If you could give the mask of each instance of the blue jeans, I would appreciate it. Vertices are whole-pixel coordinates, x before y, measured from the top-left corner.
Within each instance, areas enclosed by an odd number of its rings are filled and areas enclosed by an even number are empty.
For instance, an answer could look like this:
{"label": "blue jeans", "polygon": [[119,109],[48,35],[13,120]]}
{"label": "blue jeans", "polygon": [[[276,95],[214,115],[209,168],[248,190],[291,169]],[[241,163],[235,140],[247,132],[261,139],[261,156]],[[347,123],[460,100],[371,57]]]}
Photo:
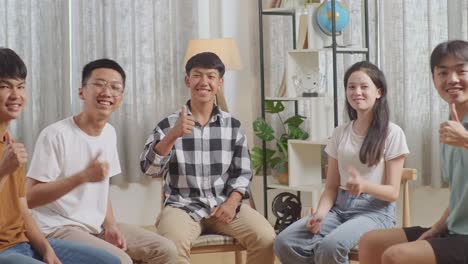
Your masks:
{"label": "blue jeans", "polygon": [[349,263],[348,256],[349,251],[358,244],[360,237],[365,233],[371,230],[389,228],[395,226],[395,203],[386,202],[364,193],[357,197],[353,197],[350,193],[340,188],[334,205],[330,211],[322,221],[320,233],[315,235],[306,229],[306,224],[310,216],[305,217],[297,221],[283,231],[278,235],[274,244],[274,249],[275,253],[283,264],[309,264],[313,263],[320,264],[324,264]]}
{"label": "blue jeans", "polygon": [[[50,244],[54,250],[57,256],[63,264],[80,264],[84,263],[89,264],[121,264],[119,258],[103,250],[72,241],[56,239],[49,239]],[[28,243],[24,242],[0,252],[0,264],[42,264],[43,257]]]}

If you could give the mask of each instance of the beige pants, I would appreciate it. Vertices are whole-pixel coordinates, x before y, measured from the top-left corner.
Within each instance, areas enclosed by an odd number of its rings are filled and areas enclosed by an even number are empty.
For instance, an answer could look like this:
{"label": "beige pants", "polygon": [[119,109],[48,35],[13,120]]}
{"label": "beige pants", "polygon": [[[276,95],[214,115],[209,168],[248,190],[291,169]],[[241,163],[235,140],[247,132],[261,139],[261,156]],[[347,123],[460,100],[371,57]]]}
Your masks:
{"label": "beige pants", "polygon": [[54,238],[77,241],[98,248],[103,249],[119,257],[122,264],[133,264],[132,258],[137,263],[153,264],[174,263],[176,258],[177,252],[173,243],[169,240],[153,232],[134,226],[126,224],[117,224],[120,230],[127,242],[127,250],[126,252],[115,246],[103,240],[103,234],[95,235],[91,234],[80,227],[76,226],[65,226],[48,235],[47,238]]}
{"label": "beige pants", "polygon": [[243,204],[237,217],[230,224],[226,224],[213,219],[204,219],[200,222],[195,221],[184,211],[180,209],[167,206],[163,209],[156,224],[159,233],[173,241],[176,245],[178,251],[177,264],[188,264],[190,257],[190,250],[192,242],[202,233],[214,233],[228,235],[234,238],[247,249],[247,264],[272,264],[274,261],[273,244],[275,237],[275,232],[269,223],[263,216],[248,205]]}

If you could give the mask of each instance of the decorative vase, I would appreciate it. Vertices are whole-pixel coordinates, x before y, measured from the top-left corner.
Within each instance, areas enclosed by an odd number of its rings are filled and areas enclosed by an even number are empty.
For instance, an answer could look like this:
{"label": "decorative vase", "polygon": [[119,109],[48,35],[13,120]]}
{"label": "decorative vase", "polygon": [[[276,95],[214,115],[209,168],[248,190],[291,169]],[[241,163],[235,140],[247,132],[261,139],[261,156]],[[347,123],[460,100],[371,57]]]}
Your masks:
{"label": "decorative vase", "polygon": [[279,168],[276,175],[278,180],[279,184],[288,185],[289,181],[289,172],[288,165],[287,161],[284,165]]}

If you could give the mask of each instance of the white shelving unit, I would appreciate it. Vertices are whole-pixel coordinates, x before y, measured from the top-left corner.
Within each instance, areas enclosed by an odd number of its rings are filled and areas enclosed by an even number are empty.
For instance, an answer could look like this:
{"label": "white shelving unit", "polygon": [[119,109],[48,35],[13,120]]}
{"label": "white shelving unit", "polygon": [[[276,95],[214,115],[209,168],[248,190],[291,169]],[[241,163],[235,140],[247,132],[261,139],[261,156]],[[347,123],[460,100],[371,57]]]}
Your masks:
{"label": "white shelving unit", "polygon": [[289,178],[289,186],[294,187],[306,185],[322,185],[322,171],[321,160],[322,144],[318,142],[298,140],[288,140],[288,146]]}
{"label": "white shelving unit", "polygon": [[[365,54],[367,61],[369,57],[368,0],[362,0],[363,8],[363,26],[364,43],[363,47],[340,47],[337,43],[336,28],[333,24],[331,36],[318,36],[317,25],[313,24],[312,16],[308,21],[308,45],[316,49],[300,50],[296,49],[296,9],[287,8],[263,9],[262,0],[258,0],[259,12],[260,54],[260,66],[261,70],[260,79],[262,107],[262,118],[265,118],[265,101],[276,101],[293,102],[296,114],[300,105],[310,103],[307,116],[310,128],[308,132],[310,135],[309,140],[288,140],[289,178],[288,185],[278,184],[268,179],[266,168],[263,172],[264,192],[264,215],[268,217],[268,189],[280,189],[288,191],[307,192],[312,193],[313,207],[315,206],[323,189],[322,174],[322,150],[332,132],[333,128],[338,125],[338,111],[337,90],[338,86],[337,65],[337,54]],[[265,93],[265,76],[263,30],[263,18],[266,15],[291,17],[292,27],[293,50],[288,52],[286,78],[286,86],[288,97],[268,97]],[[313,79],[321,85],[320,89],[333,90],[333,97],[301,97],[297,91],[293,92],[294,88],[292,77],[299,70],[305,74],[309,80]],[[320,74],[327,76],[323,84]],[[312,8],[308,13],[313,14]],[[316,44],[313,40],[320,40]],[[331,0],[333,5],[336,0]],[[263,148],[267,147],[264,142]]]}
{"label": "white shelving unit", "polygon": [[332,53],[330,49],[297,49],[288,51],[286,66],[286,93],[288,97],[297,97],[306,96],[301,93],[304,92],[310,92],[319,93],[314,96],[323,96],[329,88],[333,80],[329,77],[332,76]]}
{"label": "white shelving unit", "polygon": [[295,12],[295,8],[265,8],[267,9],[263,9],[263,13],[266,14],[272,14],[288,12]]}

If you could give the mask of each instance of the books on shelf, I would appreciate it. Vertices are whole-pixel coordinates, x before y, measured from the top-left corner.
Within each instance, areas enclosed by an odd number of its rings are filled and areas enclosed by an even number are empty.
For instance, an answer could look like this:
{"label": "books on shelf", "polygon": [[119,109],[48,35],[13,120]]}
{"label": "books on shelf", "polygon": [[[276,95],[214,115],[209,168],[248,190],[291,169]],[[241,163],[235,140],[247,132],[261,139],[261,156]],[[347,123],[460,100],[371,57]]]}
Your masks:
{"label": "books on shelf", "polygon": [[298,30],[297,43],[296,47],[299,49],[307,49],[308,47],[308,15],[306,14],[301,14],[299,17]]}
{"label": "books on shelf", "polygon": [[284,69],[281,81],[280,86],[279,86],[275,96],[278,97],[285,97],[287,96],[286,81],[286,69]]}
{"label": "books on shelf", "polygon": [[271,0],[269,6],[268,4],[268,8],[280,8],[281,6],[282,0]]}

